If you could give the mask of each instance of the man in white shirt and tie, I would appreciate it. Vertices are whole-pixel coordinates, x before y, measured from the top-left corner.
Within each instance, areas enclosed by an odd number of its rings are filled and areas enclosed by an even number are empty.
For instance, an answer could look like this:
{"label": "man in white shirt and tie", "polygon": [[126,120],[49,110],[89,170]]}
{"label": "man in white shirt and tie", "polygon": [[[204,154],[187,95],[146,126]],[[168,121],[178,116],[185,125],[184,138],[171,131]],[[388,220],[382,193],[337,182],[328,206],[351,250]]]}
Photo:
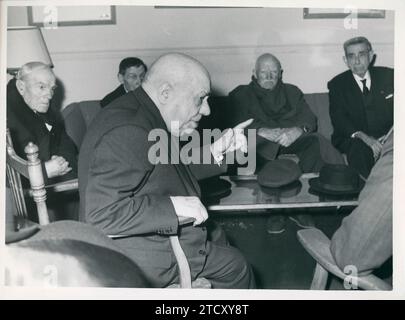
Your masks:
{"label": "man in white shirt and tie", "polygon": [[366,37],[356,37],[346,41],[343,46],[345,54],[344,61],[349,69],[333,78],[328,84],[330,105],[330,114],[334,131],[332,137],[332,142],[342,153],[346,154],[349,166],[353,167],[363,178],[367,178],[382,149],[381,141],[393,125],[393,108],[394,72],[392,68],[374,66],[375,56],[371,44]]}

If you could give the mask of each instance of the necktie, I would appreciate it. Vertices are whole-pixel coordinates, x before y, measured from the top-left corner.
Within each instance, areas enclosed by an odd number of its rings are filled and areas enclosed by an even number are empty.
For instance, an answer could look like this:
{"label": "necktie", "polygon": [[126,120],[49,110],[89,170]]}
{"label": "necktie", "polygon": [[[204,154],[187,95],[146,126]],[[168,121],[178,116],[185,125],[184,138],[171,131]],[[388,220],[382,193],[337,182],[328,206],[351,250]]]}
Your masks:
{"label": "necktie", "polygon": [[363,95],[366,96],[368,95],[369,91],[369,90],[366,85],[366,79],[365,79],[361,80],[361,81],[363,85]]}

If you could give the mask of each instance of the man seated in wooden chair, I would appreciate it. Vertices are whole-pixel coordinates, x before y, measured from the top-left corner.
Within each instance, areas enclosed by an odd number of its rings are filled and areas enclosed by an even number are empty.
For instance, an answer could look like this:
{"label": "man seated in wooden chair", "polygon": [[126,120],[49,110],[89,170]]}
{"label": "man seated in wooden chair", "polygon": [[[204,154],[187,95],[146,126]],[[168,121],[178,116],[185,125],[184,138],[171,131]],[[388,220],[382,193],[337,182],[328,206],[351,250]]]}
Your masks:
{"label": "man seated in wooden chair", "polygon": [[[10,131],[14,149],[19,156],[25,159],[24,149],[30,141],[39,147],[39,157],[43,164],[43,171],[46,184],[73,179],[77,177],[77,151],[75,145],[65,131],[63,124],[59,119],[57,112],[50,107],[56,86],[56,78],[50,67],[40,62],[29,62],[22,66],[14,79],[10,80],[7,86],[7,126]],[[66,194],[61,198],[57,196],[51,198],[48,204],[50,208],[63,202],[71,209],[66,209],[66,216],[54,217],[54,219],[67,218],[77,219],[77,217],[69,217],[72,212],[77,212],[77,191],[76,194]]]}
{"label": "man seated in wooden chair", "polygon": [[392,215],[393,209],[392,205],[393,187],[393,131],[385,139],[381,153],[381,157],[373,168],[364,188],[359,197],[359,206],[347,217],[343,221],[341,226],[334,235],[331,241],[331,251],[337,264],[343,272],[348,273],[353,276],[360,276],[369,274],[383,265],[392,255]]}

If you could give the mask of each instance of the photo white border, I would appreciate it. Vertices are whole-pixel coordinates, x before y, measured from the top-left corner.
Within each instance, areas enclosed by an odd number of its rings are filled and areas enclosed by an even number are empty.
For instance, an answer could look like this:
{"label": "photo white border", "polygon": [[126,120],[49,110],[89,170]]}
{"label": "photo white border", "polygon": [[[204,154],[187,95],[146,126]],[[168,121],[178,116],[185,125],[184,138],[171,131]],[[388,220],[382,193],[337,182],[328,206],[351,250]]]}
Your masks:
{"label": "photo white border", "polygon": [[[18,287],[20,288],[0,286],[0,299],[129,299],[152,300],[159,299],[190,300],[223,299],[227,300],[276,299],[405,299],[405,231],[404,191],[405,187],[405,147],[401,139],[405,136],[405,94],[403,90],[405,82],[405,38],[401,31],[405,30],[405,3],[401,0],[387,0],[382,2],[377,0],[351,0],[349,5],[364,8],[395,10],[395,96],[395,125],[394,136],[395,142],[394,159],[394,217],[393,221],[394,233],[393,264],[394,270],[393,277],[394,291],[386,292],[356,291],[326,291],[316,292],[308,290],[272,290],[268,289],[248,290],[214,290],[150,289],[70,288],[36,288]],[[88,4],[113,5],[157,5],[166,6],[170,5],[187,6],[191,5],[202,6],[273,7],[307,7],[320,8],[324,7],[333,8],[344,7],[344,2],[339,0],[331,0],[327,2],[320,0],[233,1],[229,0],[215,1],[211,0],[201,1],[116,1],[101,0],[95,1],[59,0],[61,1],[34,1],[36,5],[84,5]],[[2,88],[6,87],[6,42],[7,6],[29,6],[35,4],[31,1],[5,1],[0,3],[0,24],[1,29],[0,44],[1,53],[0,62],[1,71],[0,78]],[[6,126],[6,91],[2,89],[0,98],[3,106],[0,110],[1,122],[0,132],[5,132]],[[5,182],[5,156],[3,153],[0,169],[0,179]],[[4,214],[2,214],[0,229],[0,238],[4,240]],[[2,184],[0,195],[0,200],[4,208],[4,185]],[[5,151],[5,134],[0,134],[0,143]],[[1,261],[3,250],[0,251],[0,270],[4,270]],[[4,275],[0,272],[0,284],[4,283]]]}

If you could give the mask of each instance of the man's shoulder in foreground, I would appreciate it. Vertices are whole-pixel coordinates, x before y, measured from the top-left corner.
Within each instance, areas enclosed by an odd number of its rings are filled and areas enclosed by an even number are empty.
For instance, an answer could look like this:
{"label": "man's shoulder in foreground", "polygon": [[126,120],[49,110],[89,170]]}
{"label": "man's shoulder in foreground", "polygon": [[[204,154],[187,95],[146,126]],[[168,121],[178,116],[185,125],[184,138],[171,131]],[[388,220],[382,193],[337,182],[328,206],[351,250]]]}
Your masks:
{"label": "man's shoulder in foreground", "polygon": [[138,126],[142,129],[147,123],[146,118],[143,114],[141,104],[132,92],[130,93],[118,98],[106,107],[101,109],[90,125],[87,131],[82,144],[81,150],[88,148],[92,145],[95,145],[102,137],[115,128],[126,126]]}

